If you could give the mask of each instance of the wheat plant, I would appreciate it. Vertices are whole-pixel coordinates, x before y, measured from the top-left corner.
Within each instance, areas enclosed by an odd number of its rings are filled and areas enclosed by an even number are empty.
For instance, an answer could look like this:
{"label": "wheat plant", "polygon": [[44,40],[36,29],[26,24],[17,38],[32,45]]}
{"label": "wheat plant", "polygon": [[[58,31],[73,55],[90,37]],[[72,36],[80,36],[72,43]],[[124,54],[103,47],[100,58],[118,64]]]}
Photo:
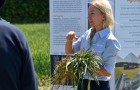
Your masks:
{"label": "wheat plant", "polygon": [[[81,52],[77,53],[72,56],[68,56],[65,58],[64,58],[58,62],[58,65],[57,63],[53,74],[51,79],[51,83],[52,85],[57,85],[59,89],[60,84],[61,85],[65,85],[66,83],[66,85],[70,83],[72,83],[73,88],[74,88],[78,85],[80,78],[81,80],[88,71],[89,76],[93,76],[91,77],[94,78],[95,81],[99,84],[97,77],[98,79],[98,69],[100,69],[100,65],[104,64],[103,63],[103,60],[96,54],[98,53],[94,53],[91,51],[86,52],[80,51]],[[90,83],[89,81],[88,90],[90,89]],[[53,88],[55,86],[52,86],[52,87]]]}

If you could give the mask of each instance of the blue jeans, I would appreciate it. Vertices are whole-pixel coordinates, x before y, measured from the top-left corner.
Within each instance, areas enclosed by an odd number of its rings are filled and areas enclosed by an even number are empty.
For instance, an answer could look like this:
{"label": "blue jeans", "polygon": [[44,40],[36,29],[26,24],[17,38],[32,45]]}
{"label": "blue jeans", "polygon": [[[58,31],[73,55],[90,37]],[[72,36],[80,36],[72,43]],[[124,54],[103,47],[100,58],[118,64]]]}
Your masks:
{"label": "blue jeans", "polygon": [[[99,86],[94,80],[90,80],[90,90],[110,90],[109,81],[99,81]],[[78,90],[89,90],[87,89],[88,87],[88,79],[84,79],[80,80],[80,81],[78,85]]]}

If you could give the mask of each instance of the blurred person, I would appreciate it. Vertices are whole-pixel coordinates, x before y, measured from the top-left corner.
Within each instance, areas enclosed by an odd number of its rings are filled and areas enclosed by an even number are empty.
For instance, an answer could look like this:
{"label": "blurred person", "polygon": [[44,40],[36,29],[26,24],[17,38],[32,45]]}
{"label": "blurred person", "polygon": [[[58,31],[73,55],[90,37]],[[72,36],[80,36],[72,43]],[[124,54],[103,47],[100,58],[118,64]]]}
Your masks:
{"label": "blurred person", "polygon": [[[120,50],[120,45],[118,41],[113,34],[111,30],[113,30],[114,26],[114,20],[112,10],[112,8],[108,0],[91,0],[93,1],[89,3],[88,13],[88,17],[89,23],[91,28],[85,32],[82,36],[78,38],[76,35],[77,34],[73,31],[68,32],[66,36],[67,40],[66,42],[65,49],[66,54],[72,54],[82,50],[83,50],[84,47],[85,52],[89,50],[90,50],[93,52],[97,52],[99,57],[100,56],[103,60],[103,64],[98,71],[98,75],[99,85],[95,82],[93,78],[86,73],[86,74],[81,80],[78,86],[78,90],[87,90],[88,84],[88,79],[90,79],[90,90],[110,90],[109,81],[111,77],[111,73],[112,75],[115,67],[115,65],[117,52]],[[74,39],[78,39],[77,40],[73,42]]]}
{"label": "blurred person", "polygon": [[[16,27],[8,22],[1,18],[0,19],[0,61],[1,59],[0,66],[0,90],[38,90],[38,82],[36,74],[34,67],[32,58],[28,43],[27,42],[25,37],[21,31]],[[6,1],[4,0],[0,0],[0,9],[1,9],[3,5],[4,5]]]}

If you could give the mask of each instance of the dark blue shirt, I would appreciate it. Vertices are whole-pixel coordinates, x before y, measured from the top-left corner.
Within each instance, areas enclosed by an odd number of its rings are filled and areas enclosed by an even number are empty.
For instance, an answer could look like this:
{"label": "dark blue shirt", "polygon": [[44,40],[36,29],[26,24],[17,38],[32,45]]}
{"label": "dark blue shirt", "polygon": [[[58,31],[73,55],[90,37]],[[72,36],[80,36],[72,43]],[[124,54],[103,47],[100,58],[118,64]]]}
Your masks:
{"label": "dark blue shirt", "polygon": [[35,72],[33,63],[29,47],[25,37],[21,31],[13,25],[1,19],[0,20],[0,90],[38,90],[38,86],[37,77]]}

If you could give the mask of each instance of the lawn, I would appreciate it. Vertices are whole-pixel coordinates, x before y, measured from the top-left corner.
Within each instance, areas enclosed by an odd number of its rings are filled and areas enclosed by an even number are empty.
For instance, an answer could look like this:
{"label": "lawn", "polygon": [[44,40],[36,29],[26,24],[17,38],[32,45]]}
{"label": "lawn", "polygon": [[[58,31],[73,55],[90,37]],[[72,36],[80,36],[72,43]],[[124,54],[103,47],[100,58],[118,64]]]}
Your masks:
{"label": "lawn", "polygon": [[39,83],[39,87],[41,87],[43,88],[39,90],[47,90],[49,84],[50,68],[50,28],[48,23],[43,23],[41,24],[15,24],[16,26],[22,30],[26,37],[30,47],[33,59],[36,72],[38,77]]}

